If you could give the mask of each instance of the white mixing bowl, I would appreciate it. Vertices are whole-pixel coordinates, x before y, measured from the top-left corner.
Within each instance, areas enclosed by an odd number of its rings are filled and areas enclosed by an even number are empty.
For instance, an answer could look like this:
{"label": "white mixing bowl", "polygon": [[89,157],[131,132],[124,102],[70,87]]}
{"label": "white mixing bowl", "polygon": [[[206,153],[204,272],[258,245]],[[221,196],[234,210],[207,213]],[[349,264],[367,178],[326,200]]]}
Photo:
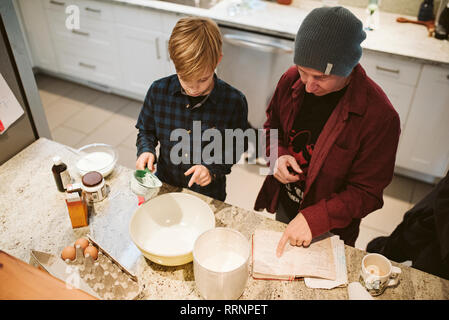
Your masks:
{"label": "white mixing bowl", "polygon": [[197,197],[189,194],[181,193],[168,193],[156,197],[145,203],[137,209],[130,220],[129,229],[130,237],[135,244],[148,259],[159,264],[169,266],[176,266],[191,262],[193,259],[192,252],[194,244],[199,235],[206,231],[215,227],[215,217],[209,205]]}

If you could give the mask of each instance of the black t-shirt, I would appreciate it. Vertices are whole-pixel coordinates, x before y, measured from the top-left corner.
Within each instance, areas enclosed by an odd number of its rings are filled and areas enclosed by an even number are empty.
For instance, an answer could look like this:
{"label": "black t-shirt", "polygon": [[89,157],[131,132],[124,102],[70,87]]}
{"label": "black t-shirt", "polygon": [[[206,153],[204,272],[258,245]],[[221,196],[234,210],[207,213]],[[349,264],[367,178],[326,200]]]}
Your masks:
{"label": "black t-shirt", "polygon": [[290,132],[289,137],[288,152],[295,158],[303,173],[299,175],[301,179],[295,183],[285,184],[281,196],[281,200],[286,210],[296,215],[299,210],[299,207],[303,199],[303,193],[305,190],[305,182],[310,162],[315,144],[323,128],[331,114],[346,91],[347,86],[342,89],[323,96],[316,96],[313,94],[305,92],[304,100]]}
{"label": "black t-shirt", "polygon": [[203,102],[203,104],[206,99],[205,98],[209,95],[197,96],[188,96],[187,94],[187,96],[189,100],[189,106],[192,108],[194,108],[197,104]]}

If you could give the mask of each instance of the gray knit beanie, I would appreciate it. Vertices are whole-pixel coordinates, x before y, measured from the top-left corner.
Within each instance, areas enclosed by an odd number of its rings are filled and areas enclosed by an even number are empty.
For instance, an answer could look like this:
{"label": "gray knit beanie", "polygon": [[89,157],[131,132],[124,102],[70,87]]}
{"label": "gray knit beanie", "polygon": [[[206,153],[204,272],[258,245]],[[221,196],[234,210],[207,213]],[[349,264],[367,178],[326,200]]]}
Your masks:
{"label": "gray knit beanie", "polygon": [[298,31],[295,41],[294,64],[317,70],[326,74],[331,74],[345,77],[349,75],[360,59],[362,54],[361,42],[366,38],[366,34],[363,30],[363,24],[357,17],[348,10],[342,7],[321,7],[313,10],[308,14],[302,23]]}

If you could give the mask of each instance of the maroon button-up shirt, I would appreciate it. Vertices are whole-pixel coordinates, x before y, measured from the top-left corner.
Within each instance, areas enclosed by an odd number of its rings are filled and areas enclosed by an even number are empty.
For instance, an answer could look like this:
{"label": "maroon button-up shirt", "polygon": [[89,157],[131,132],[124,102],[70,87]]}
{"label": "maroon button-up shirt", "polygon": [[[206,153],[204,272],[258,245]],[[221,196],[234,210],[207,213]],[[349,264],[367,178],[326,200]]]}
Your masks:
{"label": "maroon button-up shirt", "polygon": [[[316,143],[307,174],[304,196],[300,209],[306,220],[314,237],[329,231],[340,236],[347,244],[353,246],[358,236],[360,222],[363,217],[383,206],[383,190],[392,181],[396,154],[400,132],[400,123],[399,116],[381,88],[367,76],[360,64],[354,68],[348,88],[325,125]],[[270,154],[270,147],[278,149],[278,157],[288,154],[288,136],[303,101],[305,87],[300,78],[296,66],[292,66],[281,78],[267,110],[267,119],[264,129],[278,129],[279,141],[267,142],[267,154]],[[273,213],[277,211],[281,183],[270,174],[265,180],[256,200],[255,210],[264,210]]]}

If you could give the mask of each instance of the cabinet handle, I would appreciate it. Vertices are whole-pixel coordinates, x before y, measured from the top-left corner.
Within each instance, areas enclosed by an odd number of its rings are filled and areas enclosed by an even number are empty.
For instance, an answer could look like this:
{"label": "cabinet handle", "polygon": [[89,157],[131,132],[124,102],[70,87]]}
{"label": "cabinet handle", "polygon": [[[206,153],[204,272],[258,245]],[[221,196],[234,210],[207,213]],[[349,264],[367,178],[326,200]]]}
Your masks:
{"label": "cabinet handle", "polygon": [[81,62],[79,62],[79,66],[91,69],[96,69],[96,66],[94,65],[88,64]]}
{"label": "cabinet handle", "polygon": [[64,6],[65,4],[65,2],[58,2],[60,1],[51,0],[50,3],[55,5]]}
{"label": "cabinet handle", "polygon": [[72,33],[85,36],[89,36],[89,34],[90,33],[81,31],[74,29],[73,28]]}
{"label": "cabinet handle", "polygon": [[223,40],[233,45],[241,47],[253,49],[258,51],[267,52],[271,53],[274,52],[289,54],[294,51],[289,47],[278,43],[272,42],[262,42],[255,38],[241,35],[233,34],[226,34],[223,36]]}
{"label": "cabinet handle", "polygon": [[96,9],[88,7],[86,7],[85,10],[88,11],[97,13],[101,13],[101,10],[100,9]]}
{"label": "cabinet handle", "polygon": [[155,43],[156,47],[156,51],[157,59],[159,60],[161,58],[160,53],[159,42],[159,38],[156,38],[156,42]]}
{"label": "cabinet handle", "polygon": [[[166,40],[166,53],[167,61],[170,62],[169,46],[169,42],[170,41]],[[449,75],[448,76],[449,78]]]}
{"label": "cabinet handle", "polygon": [[400,73],[400,70],[398,69],[392,69],[381,67],[376,65],[376,69],[382,71],[398,74]]}
{"label": "cabinet handle", "polygon": [[449,73],[446,77],[449,81]]}

